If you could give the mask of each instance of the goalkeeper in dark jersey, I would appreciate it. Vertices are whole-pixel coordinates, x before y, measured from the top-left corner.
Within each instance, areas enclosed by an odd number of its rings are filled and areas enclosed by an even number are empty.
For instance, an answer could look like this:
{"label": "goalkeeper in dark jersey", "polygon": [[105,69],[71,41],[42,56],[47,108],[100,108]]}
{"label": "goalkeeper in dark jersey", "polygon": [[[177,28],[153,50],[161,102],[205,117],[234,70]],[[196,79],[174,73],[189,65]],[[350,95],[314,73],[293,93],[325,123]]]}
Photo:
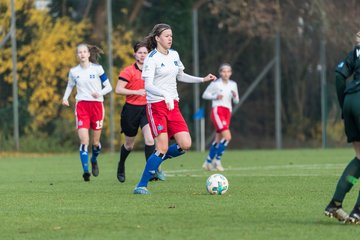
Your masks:
{"label": "goalkeeper in dark jersey", "polygon": [[[355,151],[355,157],[349,163],[339,179],[333,196],[329,204],[325,210],[325,216],[334,217],[340,221],[344,221],[348,223],[360,223],[360,193],[353,209],[349,216],[342,208],[342,203],[346,195],[359,179],[360,175],[360,31],[356,35],[356,45],[352,51],[347,55],[345,59],[338,64],[335,71],[336,77],[336,87],[338,99],[342,111],[342,115],[344,120],[345,131],[348,143],[352,143]],[[349,76],[353,75],[353,80],[348,84],[346,84],[346,80]]]}

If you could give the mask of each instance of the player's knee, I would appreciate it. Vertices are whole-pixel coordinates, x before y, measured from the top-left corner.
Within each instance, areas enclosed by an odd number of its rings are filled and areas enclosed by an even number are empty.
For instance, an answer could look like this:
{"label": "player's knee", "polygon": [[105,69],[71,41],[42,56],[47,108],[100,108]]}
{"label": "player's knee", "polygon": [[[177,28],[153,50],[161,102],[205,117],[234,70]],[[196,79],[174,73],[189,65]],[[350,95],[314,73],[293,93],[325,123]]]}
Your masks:
{"label": "player's knee", "polygon": [[179,144],[179,145],[181,149],[186,151],[190,149],[191,147],[191,141],[186,141],[188,142],[183,142]]}
{"label": "player's knee", "polygon": [[127,151],[132,151],[134,147],[134,143],[126,143],[125,141],[124,146]]}
{"label": "player's knee", "polygon": [[157,152],[158,152],[162,154],[166,154],[167,150],[168,152],[168,147],[166,146],[167,147],[164,146],[160,147],[162,146],[157,146]]}

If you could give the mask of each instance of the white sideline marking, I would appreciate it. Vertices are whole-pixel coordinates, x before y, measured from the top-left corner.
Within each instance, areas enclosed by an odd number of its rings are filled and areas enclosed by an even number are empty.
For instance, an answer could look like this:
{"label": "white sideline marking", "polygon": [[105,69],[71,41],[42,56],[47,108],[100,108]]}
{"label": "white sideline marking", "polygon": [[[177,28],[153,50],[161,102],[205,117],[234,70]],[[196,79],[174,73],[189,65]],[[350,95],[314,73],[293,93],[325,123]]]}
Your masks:
{"label": "white sideline marking", "polygon": [[[322,176],[325,174],[316,173],[276,173],[278,174],[270,173],[265,173],[267,172],[261,173],[258,172],[252,173],[247,172],[243,173],[238,172],[253,170],[259,171],[263,170],[264,171],[285,169],[302,170],[322,170],[337,169],[341,169],[345,167],[345,164],[296,164],[292,165],[288,164],[286,165],[274,165],[258,167],[250,167],[230,168],[226,168],[224,173],[228,176]],[[171,177],[203,177],[203,175],[195,174],[200,172],[207,173],[221,173],[223,172],[211,171],[207,171],[203,170],[201,166],[197,169],[191,169],[169,170],[164,170],[166,176]],[[328,176],[337,176],[341,173],[335,174],[326,174]]]}

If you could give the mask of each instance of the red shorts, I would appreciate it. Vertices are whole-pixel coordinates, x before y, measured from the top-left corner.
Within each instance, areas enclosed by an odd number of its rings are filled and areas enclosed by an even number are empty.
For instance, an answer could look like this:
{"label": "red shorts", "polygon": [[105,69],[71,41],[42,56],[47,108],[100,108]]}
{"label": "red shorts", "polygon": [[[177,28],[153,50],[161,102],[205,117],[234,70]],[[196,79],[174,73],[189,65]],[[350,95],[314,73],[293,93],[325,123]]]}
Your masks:
{"label": "red shorts", "polygon": [[103,104],[103,102],[91,101],[80,101],[76,103],[75,111],[76,121],[76,125],[78,129],[83,128],[89,129],[91,126],[91,129],[96,130],[101,130],[103,125],[103,121],[105,112]]}
{"label": "red shorts", "polygon": [[153,137],[157,137],[161,133],[168,133],[168,137],[171,138],[178,132],[189,132],[187,125],[179,109],[178,101],[174,101],[174,109],[170,111],[167,108],[165,101],[162,101],[154,103],[148,103],[146,111],[149,123]]}
{"label": "red shorts", "polygon": [[216,132],[219,133],[225,130],[228,130],[229,128],[231,116],[231,113],[229,109],[225,107],[219,106],[215,107],[213,107],[211,113],[211,119],[216,129]]}

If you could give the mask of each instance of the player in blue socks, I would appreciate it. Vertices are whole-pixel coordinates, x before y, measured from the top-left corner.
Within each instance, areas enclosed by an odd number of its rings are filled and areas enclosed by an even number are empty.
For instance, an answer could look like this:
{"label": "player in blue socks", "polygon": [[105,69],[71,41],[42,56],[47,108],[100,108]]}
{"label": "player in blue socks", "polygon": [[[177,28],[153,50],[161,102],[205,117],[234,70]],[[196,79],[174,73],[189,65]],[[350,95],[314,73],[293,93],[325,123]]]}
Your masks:
{"label": "player in blue socks", "polygon": [[220,78],[214,81],[208,86],[204,92],[202,97],[207,100],[212,100],[212,108],[210,117],[214,125],[216,130],[216,134],[215,139],[213,143],[210,148],[209,153],[205,161],[202,166],[205,170],[210,171],[214,168],[219,171],[225,171],[221,163],[221,158],[225,150],[231,139],[231,133],[229,127],[231,118],[232,106],[232,102],[236,105],[239,101],[238,91],[236,82],[230,79],[232,74],[232,70],[230,65],[226,63],[220,65],[219,72]]}
{"label": "player in blue socks", "polygon": [[80,147],[80,158],[83,169],[83,175],[84,181],[88,181],[90,180],[90,176],[88,164],[88,146],[84,144],[81,144]]}
{"label": "player in blue socks", "polygon": [[[149,180],[156,172],[161,163],[166,159],[170,158],[174,158],[181,155],[191,147],[191,139],[187,125],[179,109],[179,97],[176,86],[176,80],[191,83],[196,83],[213,80],[216,78],[212,73],[203,78],[191,76],[183,72],[184,67],[177,52],[171,48],[172,42],[172,31],[170,26],[166,24],[156,24],[149,35],[145,38],[144,43],[152,50],[145,59],[142,74],[142,78],[145,82],[145,86],[147,102],[146,112],[151,131],[156,143],[156,151],[149,157],[140,180],[133,192],[135,194],[150,194],[147,188]],[[169,139],[174,139],[177,144],[169,145]]]}
{"label": "player in blue socks", "polygon": [[146,188],[150,179],[157,173],[157,170],[162,162],[168,159],[177,157],[185,153],[185,151],[181,149],[179,145],[175,144],[172,144],[168,149],[168,150],[165,155],[159,152],[160,151],[156,151],[149,157],[147,162],[142,176],[139,183],[138,184],[134,191],[135,194],[149,194],[148,190]]}
{"label": "player in blue socks", "polygon": [[83,170],[83,178],[86,182],[90,181],[90,176],[88,163],[89,159],[88,153],[89,139],[89,129],[93,129],[92,150],[92,155],[91,159],[92,173],[95,177],[99,175],[99,170],[97,158],[101,150],[100,138],[103,126],[104,114],[103,96],[110,92],[112,89],[110,82],[106,75],[102,66],[98,64],[97,59],[102,50],[94,46],[83,44],[79,44],[77,47],[77,56],[80,64],[70,69],[67,87],[64,94],[62,104],[65,106],[69,106],[68,99],[74,87],[77,87],[76,103],[75,108],[76,124],[80,141],[80,158]]}

